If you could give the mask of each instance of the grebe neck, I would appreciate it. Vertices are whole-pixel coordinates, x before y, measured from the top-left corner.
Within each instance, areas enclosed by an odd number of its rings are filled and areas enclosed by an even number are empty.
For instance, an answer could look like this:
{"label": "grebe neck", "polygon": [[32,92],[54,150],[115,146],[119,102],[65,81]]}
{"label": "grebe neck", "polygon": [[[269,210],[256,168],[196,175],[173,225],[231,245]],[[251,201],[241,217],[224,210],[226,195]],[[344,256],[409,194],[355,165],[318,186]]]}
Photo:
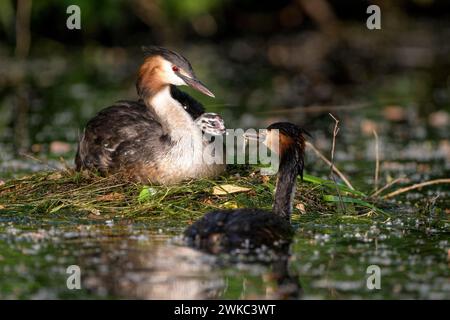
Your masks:
{"label": "grebe neck", "polygon": [[173,140],[177,141],[186,136],[201,135],[201,131],[195,124],[192,118],[185,110],[178,100],[174,99],[171,94],[169,85],[163,87],[156,93],[145,98],[144,101],[147,107],[153,110],[163,128],[170,137]]}
{"label": "grebe neck", "polygon": [[278,172],[277,177],[275,196],[274,195],[273,213],[285,219],[289,222],[291,217],[293,201],[296,189],[296,183],[297,177],[300,171],[299,164],[297,160],[298,158],[297,152],[293,149],[292,154],[286,154],[281,158]]}

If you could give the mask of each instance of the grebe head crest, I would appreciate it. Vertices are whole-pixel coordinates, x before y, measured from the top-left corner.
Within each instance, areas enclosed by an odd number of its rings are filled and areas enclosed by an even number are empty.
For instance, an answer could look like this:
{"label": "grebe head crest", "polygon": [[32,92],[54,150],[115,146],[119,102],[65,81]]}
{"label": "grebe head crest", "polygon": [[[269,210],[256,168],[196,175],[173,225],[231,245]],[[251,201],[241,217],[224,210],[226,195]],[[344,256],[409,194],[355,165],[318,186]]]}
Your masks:
{"label": "grebe head crest", "polygon": [[[158,75],[165,84],[170,84],[179,86],[182,85],[187,85],[201,92],[202,93],[211,97],[215,97],[213,93],[197,78],[189,61],[183,56],[171,50],[157,46],[150,46],[146,47],[142,47],[145,57],[144,67],[146,62],[152,61],[152,67],[154,63],[154,58],[158,58],[156,65],[159,71]],[[149,72],[153,72],[153,68],[150,68]]]}

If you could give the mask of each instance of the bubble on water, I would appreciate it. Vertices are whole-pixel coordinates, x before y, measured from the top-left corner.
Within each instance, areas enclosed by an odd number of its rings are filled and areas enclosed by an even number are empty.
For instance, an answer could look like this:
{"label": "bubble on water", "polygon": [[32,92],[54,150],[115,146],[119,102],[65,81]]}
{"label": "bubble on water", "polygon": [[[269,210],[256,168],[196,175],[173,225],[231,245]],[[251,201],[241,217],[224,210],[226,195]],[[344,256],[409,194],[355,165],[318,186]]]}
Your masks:
{"label": "bubble on water", "polygon": [[[375,256],[371,257],[368,260],[370,264],[374,264],[379,265],[388,266],[392,265],[392,259],[391,259],[387,257]],[[386,269],[384,273],[386,274]]]}
{"label": "bubble on water", "polygon": [[[130,240],[131,239],[135,240],[139,242],[144,242],[149,241],[149,237],[148,236],[143,234],[138,234],[140,235],[136,235],[130,236]],[[178,240],[177,238],[176,240]]]}
{"label": "bubble on water", "polygon": [[6,233],[10,235],[15,236],[19,234],[20,230],[16,228],[12,227],[8,227],[7,229],[6,227]]}
{"label": "bubble on water", "polygon": [[364,285],[364,281],[359,280],[357,281],[340,281],[325,279],[321,279],[312,282],[312,287],[319,288],[324,288],[328,289],[333,288],[344,291],[354,290],[361,289]]}
{"label": "bubble on water", "polygon": [[443,241],[439,241],[438,246],[440,248],[445,249],[447,248],[449,243],[448,240],[441,240]]}
{"label": "bubble on water", "polygon": [[22,248],[21,252],[26,255],[37,255],[41,248],[41,245],[39,244],[35,244],[28,248]]}
{"label": "bubble on water", "polygon": [[449,295],[443,292],[429,292],[426,296],[427,299],[434,300],[447,300]]}
{"label": "bubble on water", "polygon": [[330,239],[330,235],[328,234],[315,234],[314,239],[319,245],[323,245],[324,243],[329,241]]}
{"label": "bubble on water", "polygon": [[345,233],[344,235],[343,233],[343,238],[351,238],[352,236],[353,235],[349,233]]}
{"label": "bubble on water", "polygon": [[114,221],[112,220],[106,220],[105,223],[108,227],[113,227],[114,225]]}
{"label": "bubble on water", "polygon": [[46,260],[44,261],[51,262],[55,261],[55,257],[53,255],[49,254],[48,254],[46,255],[45,255],[44,259]]}
{"label": "bubble on water", "polygon": [[348,265],[345,265],[344,268],[344,273],[348,276],[352,276],[354,273],[354,271],[352,267]]}
{"label": "bubble on water", "polygon": [[375,235],[376,235],[380,234],[381,230],[375,225],[372,225],[369,230],[370,234]]}
{"label": "bubble on water", "polygon": [[63,236],[65,237],[63,238],[69,239],[74,238],[78,238],[80,234],[79,232],[75,232],[71,231],[69,232],[65,232]]}

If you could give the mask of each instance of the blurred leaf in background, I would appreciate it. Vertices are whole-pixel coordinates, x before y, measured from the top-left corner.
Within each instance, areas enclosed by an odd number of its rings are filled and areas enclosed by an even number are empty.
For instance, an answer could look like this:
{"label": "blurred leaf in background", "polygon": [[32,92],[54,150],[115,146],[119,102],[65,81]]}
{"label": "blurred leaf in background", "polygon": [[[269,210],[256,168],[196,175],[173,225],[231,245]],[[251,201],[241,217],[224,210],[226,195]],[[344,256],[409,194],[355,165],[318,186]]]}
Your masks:
{"label": "blurred leaf in background", "polygon": [[0,1],[0,23],[3,30],[5,30],[5,33],[9,35],[14,32],[14,12],[12,4],[13,3],[9,0],[4,0]]}

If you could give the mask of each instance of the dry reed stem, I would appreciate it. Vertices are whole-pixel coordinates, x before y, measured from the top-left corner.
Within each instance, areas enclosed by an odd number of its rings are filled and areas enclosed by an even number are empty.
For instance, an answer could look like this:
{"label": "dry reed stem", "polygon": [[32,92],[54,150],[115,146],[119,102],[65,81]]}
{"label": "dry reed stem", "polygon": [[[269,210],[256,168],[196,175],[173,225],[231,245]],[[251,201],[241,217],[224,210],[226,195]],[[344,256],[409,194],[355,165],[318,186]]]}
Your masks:
{"label": "dry reed stem", "polygon": [[345,205],[342,199],[341,193],[339,187],[338,187],[336,179],[333,173],[334,163],[334,157],[336,141],[336,137],[339,131],[339,120],[334,117],[331,113],[328,114],[334,119],[335,123],[333,131],[332,147],[331,151],[330,166],[330,176],[334,183],[335,184],[339,199],[340,199],[340,203],[342,211],[342,213],[345,213],[346,211]]}
{"label": "dry reed stem", "polygon": [[378,190],[379,180],[380,163],[379,160],[379,139],[376,130],[373,130],[373,132],[375,139],[375,150],[376,164],[375,168],[374,185],[375,189],[374,187],[375,192]]}
{"label": "dry reed stem", "polygon": [[392,192],[388,194],[383,196],[384,199],[390,198],[398,195],[402,193],[408,192],[412,190],[421,188],[429,185],[438,184],[450,184],[450,179],[435,179],[437,180],[432,180],[412,185],[412,186],[405,187]]}
{"label": "dry reed stem", "polygon": [[394,185],[398,183],[404,182],[408,182],[409,181],[407,178],[403,177],[399,177],[388,183],[384,186],[372,194],[371,197],[375,197],[377,196],[385,190]]}

